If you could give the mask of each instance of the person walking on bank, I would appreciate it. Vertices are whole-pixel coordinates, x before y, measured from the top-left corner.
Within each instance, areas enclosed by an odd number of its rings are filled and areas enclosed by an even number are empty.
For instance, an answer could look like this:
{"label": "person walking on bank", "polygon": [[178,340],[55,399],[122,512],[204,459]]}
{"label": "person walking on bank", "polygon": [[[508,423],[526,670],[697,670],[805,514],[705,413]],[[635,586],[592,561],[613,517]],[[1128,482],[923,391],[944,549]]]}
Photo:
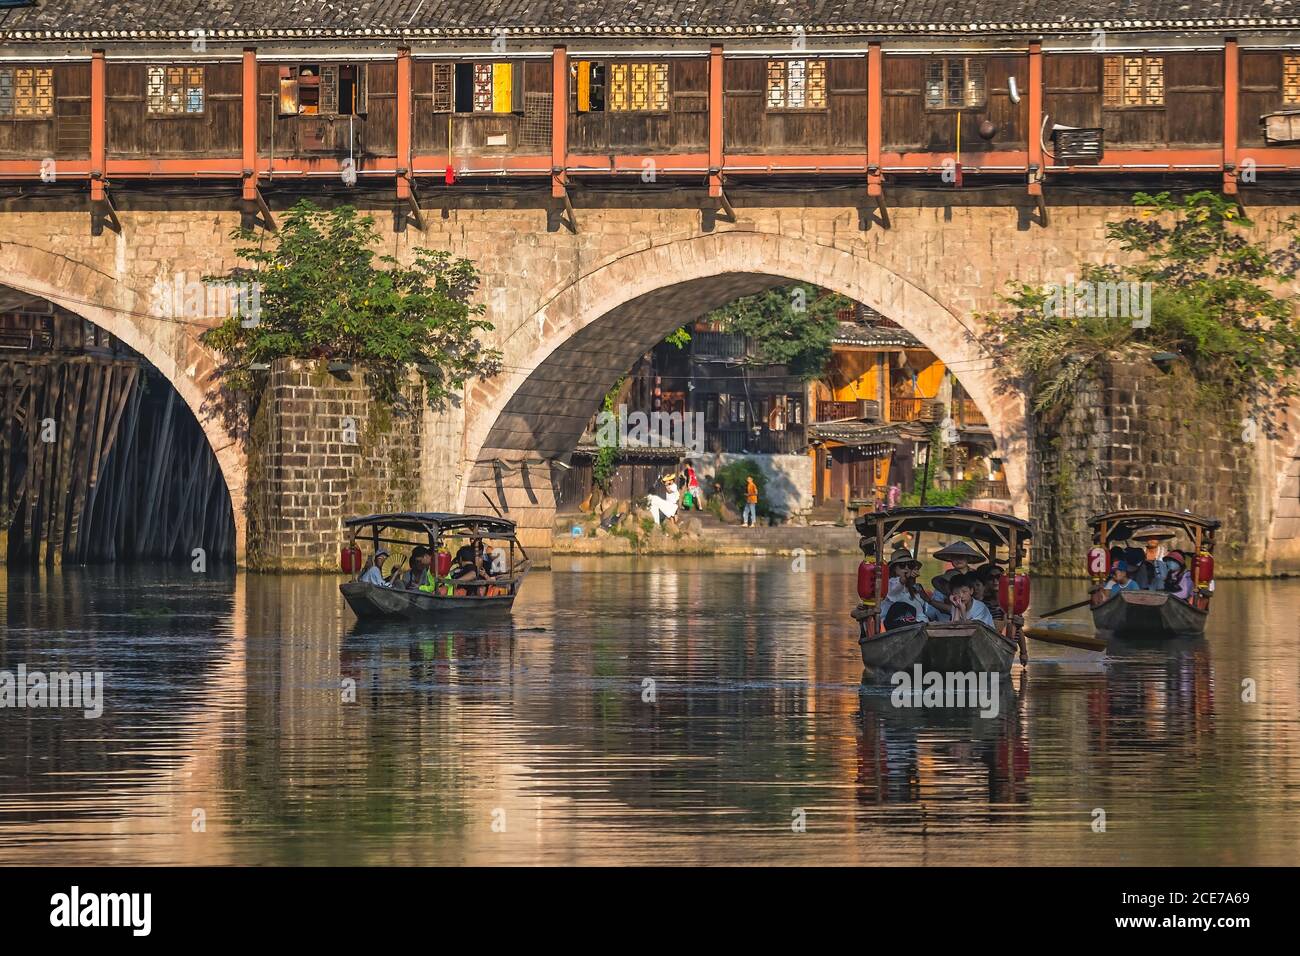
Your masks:
{"label": "person walking on bank", "polygon": [[746,502],[742,515],[742,521],[745,527],[755,527],[758,498],[758,488],[751,474],[746,479],[745,498]]}

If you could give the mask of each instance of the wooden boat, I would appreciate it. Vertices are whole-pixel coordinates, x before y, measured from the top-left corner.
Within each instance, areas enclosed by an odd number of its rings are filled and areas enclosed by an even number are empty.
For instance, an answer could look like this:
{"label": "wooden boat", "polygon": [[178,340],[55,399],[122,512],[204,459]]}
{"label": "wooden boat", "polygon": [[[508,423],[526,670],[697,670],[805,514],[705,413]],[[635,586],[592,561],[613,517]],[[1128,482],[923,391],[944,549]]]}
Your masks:
{"label": "wooden boat", "polygon": [[[1144,509],[1129,509],[1095,516],[1088,521],[1093,533],[1093,546],[1089,556],[1089,569],[1094,585],[1091,607],[1095,627],[1101,634],[1128,639],[1169,639],[1204,635],[1214,586],[1213,575],[1214,534],[1221,525],[1218,520],[1180,512]],[[1106,591],[1102,588],[1115,553],[1126,550],[1123,546],[1141,538],[1138,532],[1148,526],[1184,534],[1190,544],[1187,572],[1192,575],[1192,595],[1190,601],[1183,601],[1169,592],[1149,590]]]}
{"label": "wooden boat", "polygon": [[[517,541],[515,523],[504,518],[444,513],[392,513],[349,518],[344,526],[353,530],[349,547],[344,549],[344,570],[353,574],[353,579],[340,585],[340,592],[360,621],[403,619],[434,622],[447,618],[509,614],[528,566],[527,554]],[[473,545],[482,540],[509,544],[507,573],[486,579],[455,581],[444,578],[433,592],[376,585],[358,580],[361,569],[359,539],[370,542],[373,554],[382,545],[405,545],[424,544],[436,555],[440,552],[450,558],[449,548],[457,541]],[[425,540],[413,543],[411,536]],[[523,557],[518,561],[516,551]]]}
{"label": "wooden boat", "polygon": [[929,622],[861,635],[859,641],[862,661],[872,678],[888,680],[894,673],[911,669],[915,663],[920,663],[925,671],[954,672],[1009,672],[1018,646],[1015,640],[979,622]]}
{"label": "wooden boat", "polygon": [[1126,590],[1112,592],[1110,596],[1092,608],[1094,623],[1098,630],[1123,638],[1160,638],[1193,637],[1203,635],[1209,612],[1198,609],[1167,592]]}
{"label": "wooden boat", "polygon": [[[859,596],[863,601],[852,614],[860,622],[859,646],[867,678],[887,681],[892,674],[920,663],[924,670],[1008,673],[1019,647],[1022,663],[1028,660],[1023,634],[1023,613],[1028,609],[1029,577],[1021,572],[1025,547],[1033,532],[1026,521],[1007,515],[953,507],[896,508],[862,515],[855,521],[865,559],[859,569]],[[1000,631],[978,622],[921,622],[886,630],[881,625],[879,606],[887,591],[886,572],[875,556],[884,556],[887,542],[899,535],[914,534],[918,554],[921,536],[926,531],[972,541],[986,562],[1006,564],[1007,587],[997,596],[1007,615]]]}

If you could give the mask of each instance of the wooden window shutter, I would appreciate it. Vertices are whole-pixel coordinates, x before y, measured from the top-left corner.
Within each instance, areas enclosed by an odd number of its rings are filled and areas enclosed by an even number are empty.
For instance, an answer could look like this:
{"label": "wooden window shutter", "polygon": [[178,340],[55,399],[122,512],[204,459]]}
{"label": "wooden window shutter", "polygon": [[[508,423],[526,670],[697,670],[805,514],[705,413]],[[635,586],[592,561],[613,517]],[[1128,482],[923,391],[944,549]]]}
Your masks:
{"label": "wooden window shutter", "polygon": [[513,108],[513,87],[514,71],[511,63],[493,63],[492,68],[492,113],[511,113]]}
{"label": "wooden window shutter", "polygon": [[590,97],[591,75],[591,63],[587,61],[578,61],[576,67],[577,112],[589,112],[591,108]]}
{"label": "wooden window shutter", "polygon": [[523,114],[525,107],[524,63],[515,61],[512,65],[512,95],[511,112]]}
{"label": "wooden window shutter", "polygon": [[299,111],[299,95],[296,69],[289,67],[280,67],[279,74],[279,115],[297,115]]}
{"label": "wooden window shutter", "polygon": [[368,64],[358,64],[356,68],[355,95],[355,113],[359,115],[368,114]]}
{"label": "wooden window shutter", "polygon": [[986,61],[981,57],[970,57],[965,60],[965,85],[963,98],[960,102],[966,107],[977,107],[982,105],[986,98]]}
{"label": "wooden window shutter", "polygon": [[449,63],[434,63],[433,68],[433,113],[448,113],[453,111],[455,103],[454,99],[455,79],[454,65]]}
{"label": "wooden window shutter", "polygon": [[1282,92],[1283,104],[1289,106],[1300,105],[1300,55],[1292,54],[1283,55]]}
{"label": "wooden window shutter", "polygon": [[1103,105],[1108,106],[1123,106],[1123,58],[1119,56],[1106,56],[1103,62]]}
{"label": "wooden window shutter", "polygon": [[325,65],[321,68],[320,81],[320,93],[319,112],[324,115],[333,115],[339,113],[338,90],[338,66]]}

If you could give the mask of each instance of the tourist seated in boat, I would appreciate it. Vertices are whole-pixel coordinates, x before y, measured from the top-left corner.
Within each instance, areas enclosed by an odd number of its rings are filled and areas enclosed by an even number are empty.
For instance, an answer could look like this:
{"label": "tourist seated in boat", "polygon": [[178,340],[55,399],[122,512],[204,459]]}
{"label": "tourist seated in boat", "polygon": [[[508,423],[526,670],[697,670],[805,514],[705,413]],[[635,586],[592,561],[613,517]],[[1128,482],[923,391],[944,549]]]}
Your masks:
{"label": "tourist seated in boat", "polygon": [[1113,562],[1111,569],[1111,577],[1104,586],[1104,590],[1113,592],[1123,590],[1141,590],[1139,584],[1130,577],[1130,565],[1124,559]]}
{"label": "tourist seated in boat", "polygon": [[461,547],[457,552],[449,576],[454,584],[456,594],[479,595],[485,593],[487,585],[494,580],[486,570],[481,557],[481,540],[478,547],[472,544]]}
{"label": "tourist seated in boat", "polygon": [[432,556],[430,549],[421,545],[414,548],[408,562],[408,570],[399,579],[396,586],[405,590],[419,590],[433,581],[430,571]]}
{"label": "tourist seated in boat", "polygon": [[940,560],[949,562],[952,571],[959,575],[967,573],[973,568],[973,563],[983,559],[979,552],[964,541],[959,540],[935,552],[934,557]]}
{"label": "tourist seated in boat", "polygon": [[390,586],[383,573],[383,565],[389,556],[389,552],[381,546],[375,553],[372,558],[368,559],[359,579],[362,582],[381,587]]}
{"label": "tourist seated in boat", "polygon": [[883,621],[892,606],[902,602],[911,605],[918,619],[936,620],[939,609],[932,602],[932,596],[916,581],[921,569],[921,565],[906,548],[896,548],[889,562],[890,577],[886,597],[881,604],[880,612]]}
{"label": "tourist seated in boat", "polygon": [[1175,537],[1173,531],[1155,526],[1150,526],[1134,532],[1134,539],[1144,542],[1140,563],[1134,567],[1133,576],[1139,587],[1146,590],[1165,591],[1167,568],[1163,560],[1165,556],[1163,543]]}
{"label": "tourist seated in boat", "polygon": [[883,629],[887,631],[898,628],[911,626],[918,623],[917,610],[909,603],[900,601],[891,605],[889,609],[885,614],[883,620]]}
{"label": "tourist seated in boat", "polygon": [[975,590],[975,597],[983,602],[988,606],[995,621],[1001,623],[1007,615],[998,602],[999,580],[1004,573],[1003,569],[995,562],[990,562],[975,569],[971,572],[978,580],[980,587]]}
{"label": "tourist seated in boat", "polygon": [[969,621],[982,623],[991,628],[996,627],[990,608],[982,601],[975,597],[975,590],[979,580],[977,576],[965,574],[954,577],[950,582],[951,592],[948,604],[952,607],[951,618],[953,622]]}
{"label": "tourist seated in boat", "polygon": [[1183,601],[1190,603],[1192,598],[1193,590],[1193,584],[1192,575],[1186,571],[1186,559],[1183,553],[1175,550],[1165,555],[1161,562],[1166,568],[1164,590]]}
{"label": "tourist seated in boat", "polygon": [[950,621],[950,615],[946,608],[950,590],[951,572],[935,575],[931,581],[931,587],[930,602],[934,609],[934,621]]}

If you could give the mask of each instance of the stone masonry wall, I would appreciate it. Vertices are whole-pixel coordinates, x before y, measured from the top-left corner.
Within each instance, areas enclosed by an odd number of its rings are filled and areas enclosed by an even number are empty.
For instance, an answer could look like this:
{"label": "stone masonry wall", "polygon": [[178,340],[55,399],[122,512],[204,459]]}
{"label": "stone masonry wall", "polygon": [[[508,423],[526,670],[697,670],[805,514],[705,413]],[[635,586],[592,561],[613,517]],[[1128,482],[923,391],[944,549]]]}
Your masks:
{"label": "stone masonry wall", "polygon": [[1263,542],[1254,451],[1242,442],[1242,410],[1230,403],[1217,405],[1203,399],[1189,373],[1180,367],[1163,373],[1144,355],[1107,359],[1081,382],[1067,411],[1033,417],[1030,471],[1034,533],[1031,562],[1038,571],[1083,577],[1091,538],[1086,519],[1104,511],[1143,506],[1220,518],[1225,524],[1216,537],[1216,561],[1219,573],[1226,576],[1263,573]]}
{"label": "stone masonry wall", "polygon": [[403,392],[409,411],[399,403],[376,401],[361,369],[351,370],[349,380],[328,373],[325,363],[282,359],[273,365],[251,428],[247,512],[249,566],[258,570],[295,571],[336,569],[346,537],[342,523],[346,517],[389,511],[420,510],[420,458],[423,405],[421,390],[414,385]]}

